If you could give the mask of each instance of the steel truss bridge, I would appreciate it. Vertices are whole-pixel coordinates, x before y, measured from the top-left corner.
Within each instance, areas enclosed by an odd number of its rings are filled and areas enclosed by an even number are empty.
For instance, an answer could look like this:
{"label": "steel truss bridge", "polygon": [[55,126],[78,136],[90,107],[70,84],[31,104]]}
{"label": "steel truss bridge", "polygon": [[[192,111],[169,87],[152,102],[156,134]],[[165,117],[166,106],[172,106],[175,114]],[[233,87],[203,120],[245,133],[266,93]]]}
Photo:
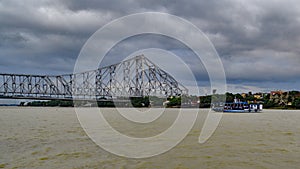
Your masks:
{"label": "steel truss bridge", "polygon": [[122,62],[93,70],[75,74],[55,75],[37,75],[15,74],[0,74],[0,98],[7,99],[25,99],[48,100],[108,100],[113,98],[155,96],[166,97],[184,95],[188,95],[188,90],[165,71],[160,68],[144,56],[140,55]]}

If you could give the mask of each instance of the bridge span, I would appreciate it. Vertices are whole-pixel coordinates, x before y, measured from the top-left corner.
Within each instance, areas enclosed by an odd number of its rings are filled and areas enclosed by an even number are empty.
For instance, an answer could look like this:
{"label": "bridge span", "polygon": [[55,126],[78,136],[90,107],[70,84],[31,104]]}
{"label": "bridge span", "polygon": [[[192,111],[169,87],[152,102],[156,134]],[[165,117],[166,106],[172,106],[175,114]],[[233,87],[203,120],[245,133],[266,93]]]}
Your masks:
{"label": "bridge span", "polygon": [[45,100],[110,100],[114,98],[142,97],[147,96],[161,96],[166,97],[184,95],[188,95],[188,89],[178,82],[169,74],[160,68],[143,55],[141,55],[121,62],[93,70],[75,74],[55,75],[41,75],[19,74],[12,74],[0,73],[0,99],[22,99]]}

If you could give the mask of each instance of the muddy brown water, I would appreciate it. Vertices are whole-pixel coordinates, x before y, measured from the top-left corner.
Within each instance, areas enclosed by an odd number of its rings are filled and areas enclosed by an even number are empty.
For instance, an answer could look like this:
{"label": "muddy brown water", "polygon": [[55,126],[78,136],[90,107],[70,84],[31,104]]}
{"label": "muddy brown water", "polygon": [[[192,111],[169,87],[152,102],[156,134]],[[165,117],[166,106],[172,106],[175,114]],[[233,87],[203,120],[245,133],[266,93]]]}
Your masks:
{"label": "muddy brown water", "polygon": [[[300,164],[300,110],[265,110],[261,113],[224,113],[218,128],[210,139],[205,144],[199,144],[198,139],[203,123],[208,111],[207,109],[200,110],[196,123],[185,139],[174,148],[167,152],[157,156],[143,159],[133,159],[116,156],[102,149],[93,142],[83,130],[78,120],[75,112],[73,108],[44,108],[0,107],[0,168],[69,168],[73,169],[88,168],[138,168],[142,169],[147,168],[206,168],[226,168],[230,169],[241,168],[259,168],[263,169],[270,168],[299,168]],[[163,131],[171,125],[176,117],[178,109],[168,109],[166,114],[150,124],[143,124],[129,123],[116,113],[114,109],[103,109],[105,116],[114,128],[121,132],[131,136],[144,137],[154,135]]]}

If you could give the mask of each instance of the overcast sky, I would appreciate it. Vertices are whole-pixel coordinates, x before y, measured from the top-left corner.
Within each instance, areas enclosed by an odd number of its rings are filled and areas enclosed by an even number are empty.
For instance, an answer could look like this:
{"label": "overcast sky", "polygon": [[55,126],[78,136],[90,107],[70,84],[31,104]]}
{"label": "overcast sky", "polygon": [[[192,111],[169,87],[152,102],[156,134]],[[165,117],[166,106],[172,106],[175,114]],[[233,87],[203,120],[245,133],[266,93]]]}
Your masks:
{"label": "overcast sky", "polygon": [[[262,1],[254,0],[209,0],[172,1],[164,0],[153,2],[146,0],[133,1],[129,0],[108,1],[94,0],[90,1],[50,0],[23,0],[1,0],[0,5],[0,73],[60,74],[72,73],[75,62],[82,47],[91,35],[100,28],[111,21],[123,16],[139,12],[164,12],[184,18],[195,25],[206,34],[215,47],[223,63],[230,92],[267,91],[276,89],[291,90],[300,90],[300,0],[266,0]],[[185,54],[181,45],[167,38],[146,35],[142,38],[138,37],[130,39],[111,52],[111,57],[121,54],[130,54],[134,49],[142,49],[142,47],[153,47],[165,49],[183,55]],[[208,85],[200,62],[199,69],[193,70],[199,84]],[[130,43],[140,45],[138,48]],[[108,61],[114,62],[114,58]]]}

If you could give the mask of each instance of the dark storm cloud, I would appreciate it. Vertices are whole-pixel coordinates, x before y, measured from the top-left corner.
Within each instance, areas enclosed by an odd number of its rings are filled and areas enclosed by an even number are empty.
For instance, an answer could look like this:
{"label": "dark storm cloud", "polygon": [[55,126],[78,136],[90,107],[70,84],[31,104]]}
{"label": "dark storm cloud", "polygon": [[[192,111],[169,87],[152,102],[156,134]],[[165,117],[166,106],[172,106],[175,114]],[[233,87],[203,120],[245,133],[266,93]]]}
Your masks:
{"label": "dark storm cloud", "polygon": [[[71,72],[78,54],[82,46],[89,36],[111,17],[107,14],[101,15],[101,12],[81,11],[75,12],[66,8],[61,2],[57,1],[42,2],[38,1],[0,1],[0,39],[1,37],[0,48],[1,52],[0,55],[1,63],[6,65],[5,71],[15,73],[20,72],[37,73],[58,72],[60,71]],[[9,71],[7,67],[12,68]]]}
{"label": "dark storm cloud", "polygon": [[182,15],[193,22],[208,35],[216,47],[223,61],[229,82],[234,83],[239,83],[247,81],[252,82],[267,81],[277,83],[284,81],[288,83],[291,81],[300,83],[296,79],[300,79],[300,50],[300,24],[299,1],[265,1],[261,2],[257,1],[208,1],[202,2],[197,1],[186,4],[184,8],[175,2],[172,6],[171,11],[176,14]]}
{"label": "dark storm cloud", "polygon": [[[190,21],[198,27],[208,36],[215,46],[223,62],[228,82],[237,85],[254,86],[252,89],[267,88],[259,83],[264,80],[272,84],[277,84],[284,88],[288,89],[290,84],[293,88],[300,78],[300,24],[300,2],[295,0],[281,1],[274,0],[260,1],[232,0],[215,0],[209,1],[203,0],[177,1],[179,0],[169,1],[165,0],[154,2],[146,0],[136,1],[129,0],[119,1],[100,1],[96,0],[88,1],[55,0],[51,1],[13,1],[0,1],[0,72],[17,73],[68,73],[72,72],[75,61],[82,46],[95,31],[110,21],[122,16],[138,12],[154,11],[159,12],[165,12],[179,16]],[[149,39],[137,42],[129,41],[125,47],[127,51],[153,45],[179,53],[184,53],[184,49],[162,39]],[[207,80],[203,72],[203,66],[199,66],[199,70],[196,74],[197,80]],[[122,54],[121,47],[114,49],[115,55]],[[197,67],[191,58],[188,62],[196,71]],[[140,23],[132,23],[138,26]],[[190,54],[186,54],[187,59]]]}

